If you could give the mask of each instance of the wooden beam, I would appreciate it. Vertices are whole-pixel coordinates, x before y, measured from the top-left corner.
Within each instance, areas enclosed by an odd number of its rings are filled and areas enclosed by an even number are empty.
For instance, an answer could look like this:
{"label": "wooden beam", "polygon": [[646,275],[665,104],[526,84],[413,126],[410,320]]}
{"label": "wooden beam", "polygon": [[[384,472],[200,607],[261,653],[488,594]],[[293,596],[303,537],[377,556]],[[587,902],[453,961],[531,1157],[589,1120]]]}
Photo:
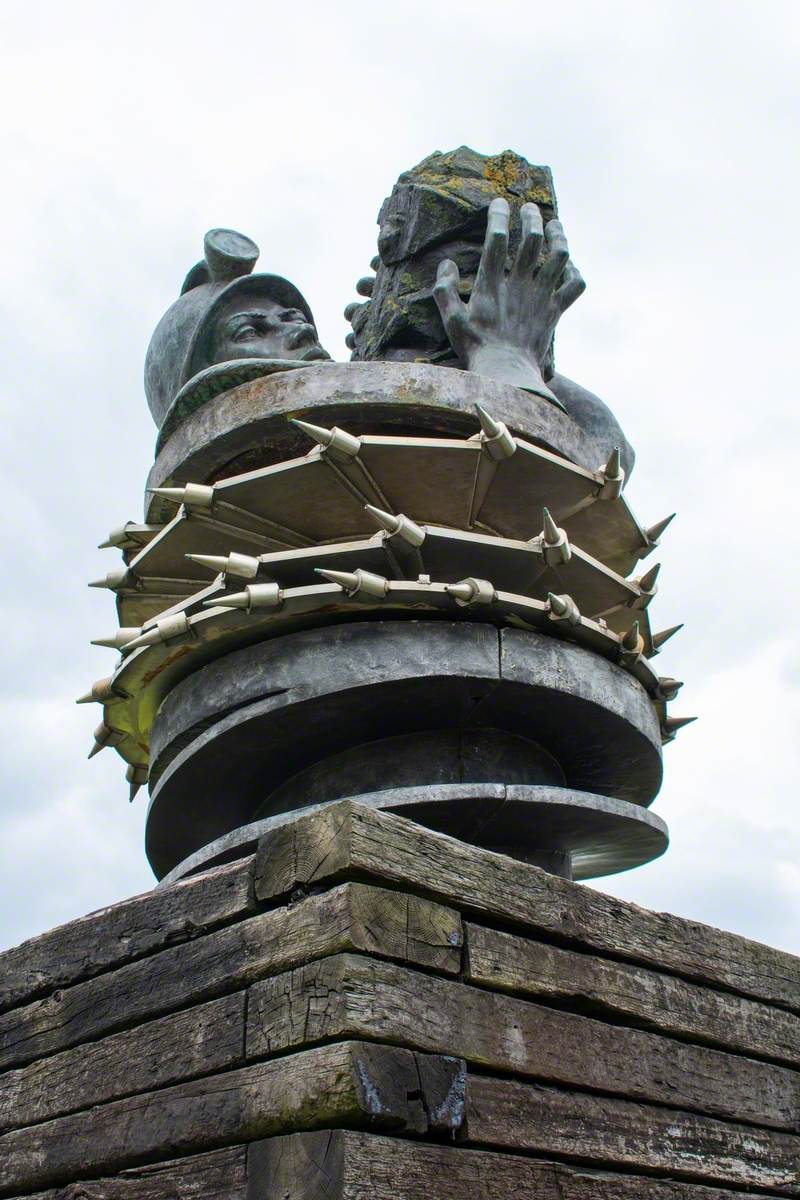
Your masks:
{"label": "wooden beam", "polygon": [[800,1139],[792,1135],[714,1119],[692,1113],[582,1093],[569,1093],[506,1079],[470,1076],[466,1135],[470,1143],[590,1162],[597,1168],[619,1168],[717,1183],[745,1190],[772,1190],[791,1197],[800,1194]]}
{"label": "wooden beam", "polygon": [[462,935],[459,915],[432,902],[360,884],[348,884],[296,904],[267,912],[68,988],[25,1007],[0,1016],[0,1068],[21,1065],[157,1016],[243,987],[262,976],[322,956],[353,948],[398,957],[442,970],[456,971],[460,968]]}
{"label": "wooden beam", "polygon": [[231,865],[226,865],[168,888],[147,892],[49,931],[0,954],[0,1012],[27,1003],[35,997],[98,975],[168,946],[183,943],[254,911],[251,857]]}
{"label": "wooden beam", "polygon": [[28,1196],[25,1200],[246,1200],[246,1146],[237,1146],[213,1152],[125,1170],[112,1177],[86,1179],[33,1196]]}
{"label": "wooden beam", "polygon": [[350,1130],[330,1130],[274,1137],[249,1145],[246,1200],[374,1200],[485,1200],[491,1196],[509,1200],[764,1200],[751,1192],[724,1190],[692,1182],[627,1174],[613,1174],[584,1167],[518,1155],[419,1142]]}
{"label": "wooden beam", "polygon": [[341,954],[256,983],[249,992],[246,1047],[248,1058],[273,1054],[311,1042],[350,1037],[369,1038],[440,1054],[455,1054],[475,1066],[663,1104],[789,1130],[800,1129],[800,1076],[790,1069],[565,1012],[372,959]]}
{"label": "wooden beam", "polygon": [[22,1127],[113,1100],[243,1064],[244,1041],[245,993],[241,992],[139,1026],[38,1061],[18,1070],[6,1072],[0,1080],[0,1131]]}
{"label": "wooden beam", "polygon": [[275,1061],[228,1072],[108,1104],[0,1136],[0,1195],[9,1195],[86,1177],[98,1176],[135,1165],[248,1141],[285,1131],[343,1125],[420,1133],[446,1131],[452,1136],[464,1120],[465,1065],[452,1057],[442,1064],[427,1064],[422,1056],[388,1047],[347,1042],[318,1048]]}
{"label": "wooden beam", "polygon": [[697,922],[653,912],[552,875],[520,861],[473,847],[397,816],[343,801],[301,818],[264,837],[256,855],[255,884],[258,899],[271,900],[304,886],[350,878],[367,878],[386,881],[459,906],[460,910],[510,923],[555,940],[645,965],[800,1011],[800,958]]}
{"label": "wooden beam", "polygon": [[600,1018],[623,1019],[626,1023],[796,1066],[800,1065],[800,1017],[784,1010],[634,965],[612,961],[469,923],[465,927],[467,950],[465,978],[483,987],[578,1005]]}

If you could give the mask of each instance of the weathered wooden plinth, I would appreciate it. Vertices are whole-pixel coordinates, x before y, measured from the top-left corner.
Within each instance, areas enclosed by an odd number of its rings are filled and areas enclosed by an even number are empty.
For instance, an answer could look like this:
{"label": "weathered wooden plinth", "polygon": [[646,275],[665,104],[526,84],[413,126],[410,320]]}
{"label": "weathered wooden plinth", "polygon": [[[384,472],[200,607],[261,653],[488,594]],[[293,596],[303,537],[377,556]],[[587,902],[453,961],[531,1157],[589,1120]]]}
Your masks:
{"label": "weathered wooden plinth", "polygon": [[520,862],[465,845],[395,816],[342,803],[276,831],[252,857],[109,908],[28,942],[0,957],[0,1195],[97,1200],[435,1200],[439,1197],[562,1200],[717,1200],[737,1194],[800,1195],[800,959],[730,934],[623,903]]}

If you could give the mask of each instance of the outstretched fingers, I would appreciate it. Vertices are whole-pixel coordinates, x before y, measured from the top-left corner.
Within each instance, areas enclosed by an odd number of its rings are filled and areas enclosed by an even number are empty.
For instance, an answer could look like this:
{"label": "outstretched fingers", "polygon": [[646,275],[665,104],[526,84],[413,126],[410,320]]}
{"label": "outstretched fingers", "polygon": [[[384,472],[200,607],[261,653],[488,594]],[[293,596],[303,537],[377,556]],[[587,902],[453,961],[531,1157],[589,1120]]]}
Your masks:
{"label": "outstretched fingers", "polygon": [[477,297],[488,296],[494,298],[498,295],[504,278],[509,236],[510,209],[507,200],[497,197],[489,204],[486,234],[480,262],[472,294]]}
{"label": "outstretched fingers", "polygon": [[569,259],[569,249],[562,225],[559,220],[550,220],[544,228],[544,237],[547,253],[539,272],[541,280],[555,286],[565,270]]}
{"label": "outstretched fingers", "polygon": [[555,299],[561,312],[566,311],[580,296],[586,288],[586,283],[578,270],[572,262],[568,262],[564,270],[563,281],[555,294]]}
{"label": "outstretched fingers", "polygon": [[521,237],[519,247],[511,274],[511,278],[515,281],[529,280],[533,273],[539,258],[543,237],[543,225],[541,213],[538,207],[532,203],[525,203],[520,210]]}
{"label": "outstretched fingers", "polygon": [[460,298],[458,290],[460,279],[459,269],[454,261],[445,258],[438,266],[436,282],[434,286],[433,293],[445,330],[454,349],[458,350],[459,345],[463,343],[468,331],[467,307]]}

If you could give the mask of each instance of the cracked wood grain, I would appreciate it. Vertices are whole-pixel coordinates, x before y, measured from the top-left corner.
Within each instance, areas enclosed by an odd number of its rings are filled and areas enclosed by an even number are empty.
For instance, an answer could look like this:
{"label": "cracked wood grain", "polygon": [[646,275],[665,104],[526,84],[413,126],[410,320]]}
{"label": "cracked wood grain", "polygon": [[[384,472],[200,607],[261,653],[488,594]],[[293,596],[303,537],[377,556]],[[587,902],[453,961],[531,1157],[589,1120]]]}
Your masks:
{"label": "cracked wood grain", "polygon": [[266,912],[82,983],[0,1016],[0,1068],[21,1065],[157,1016],[245,986],[255,979],[323,955],[350,949],[400,957],[445,971],[459,970],[463,936],[458,914],[435,903],[360,884],[348,884],[300,903]]}
{"label": "cracked wood grain", "polygon": [[389,963],[346,954],[321,960],[253,985],[250,992],[246,1045],[248,1057],[273,1054],[313,1042],[348,1037],[370,1038],[438,1054],[454,1054],[474,1065],[584,1089],[590,1089],[788,1130],[800,1129],[800,1075],[786,1068],[605,1022],[411,970]]}
{"label": "cracked wood grain", "polygon": [[0,1132],[29,1125],[115,1099],[243,1064],[245,994],[241,992],[168,1016],[36,1062],[0,1076]]}
{"label": "cracked wood grain", "polygon": [[[449,1095],[463,1095],[464,1064],[451,1058],[430,1095],[420,1089],[425,1065],[409,1050],[346,1042],[302,1052],[276,1061],[235,1070],[117,1101],[0,1136],[0,1194],[5,1196],[164,1159],[257,1139],[282,1131],[343,1125],[425,1132],[433,1126],[427,1114],[447,1106]],[[463,1102],[459,1108],[451,1103],[451,1133],[463,1121]]]}
{"label": "cracked wood grain", "polygon": [[633,965],[625,964],[468,923],[465,927],[467,947],[465,978],[487,988],[525,994],[542,999],[585,1004],[597,1017],[607,1016],[690,1040],[707,1043],[796,1066],[800,1065],[800,1016],[749,999]]}
{"label": "cracked wood grain", "polygon": [[238,1146],[218,1151],[124,1170],[111,1177],[86,1179],[28,1197],[27,1200],[246,1200],[246,1146]]}
{"label": "cracked wood grain", "polygon": [[298,889],[352,877],[384,881],[458,906],[462,912],[486,915],[562,942],[631,961],[794,1010],[800,1010],[800,958],[750,940],[693,921],[643,909],[511,858],[473,847],[392,814],[371,810],[347,800],[302,817],[263,838],[256,855],[255,884],[257,898],[269,901]]}
{"label": "cracked wood grain", "polygon": [[154,890],[116,904],[49,931],[0,954],[0,1012],[25,1003],[38,996],[97,975],[163,948],[185,942],[256,910],[252,892],[253,856],[236,864],[220,867],[162,890]]}
{"label": "cracked wood grain", "polygon": [[674,1179],[657,1178],[639,1174],[616,1174],[583,1166],[531,1158],[522,1155],[425,1143],[351,1130],[330,1130],[273,1137],[252,1143],[248,1149],[247,1200],[450,1200],[486,1200],[496,1197],[506,1200],[747,1200],[765,1200],[764,1195]]}
{"label": "cracked wood grain", "polygon": [[620,1168],[713,1182],[742,1189],[771,1190],[790,1197],[800,1194],[800,1139],[792,1135],[718,1120],[696,1114],[581,1093],[569,1093],[533,1084],[470,1075],[466,1136],[470,1143],[589,1161],[598,1168]]}

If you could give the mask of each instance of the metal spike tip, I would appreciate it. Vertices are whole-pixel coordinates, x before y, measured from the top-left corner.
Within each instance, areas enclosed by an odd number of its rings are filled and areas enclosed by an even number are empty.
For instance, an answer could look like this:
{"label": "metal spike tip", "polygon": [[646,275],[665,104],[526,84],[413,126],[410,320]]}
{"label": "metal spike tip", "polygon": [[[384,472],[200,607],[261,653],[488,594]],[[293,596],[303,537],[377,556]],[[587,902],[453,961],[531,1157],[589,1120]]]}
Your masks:
{"label": "metal spike tip", "polygon": [[88,760],[92,759],[93,757],[105,748],[108,743],[102,743],[95,742],[87,757]]}
{"label": "metal spike tip", "polygon": [[391,534],[397,533],[401,526],[401,522],[397,516],[366,503],[365,509],[381,527]]}
{"label": "metal spike tip", "polygon": [[129,803],[133,802],[137,794],[143,785],[140,783],[135,782],[131,782],[129,789]]}
{"label": "metal spike tip", "polygon": [[475,406],[483,433],[490,438],[497,437],[502,431],[502,427],[480,404],[476,403]]}
{"label": "metal spike tip", "polygon": [[464,582],[447,584],[445,588],[446,592],[455,599],[467,603],[473,599],[475,591],[471,584]]}
{"label": "metal spike tip", "polygon": [[653,634],[651,639],[653,647],[657,650],[667,642],[667,641],[684,627],[683,622],[674,626]]}
{"label": "metal spike tip", "polygon": [[137,627],[121,627],[115,634],[107,638],[92,639],[90,644],[114,649],[122,649],[141,634],[141,629]]}
{"label": "metal spike tip", "polygon": [[331,430],[304,421],[299,419],[291,418],[291,423],[303,432],[314,441],[324,448],[329,446],[333,439],[333,434]]}
{"label": "metal spike tip", "polygon": [[621,460],[621,453],[619,447],[615,447],[612,451],[604,470],[606,477],[613,480],[619,479],[622,473]]}
{"label": "metal spike tip", "polygon": [[185,488],[181,487],[156,487],[147,489],[150,494],[162,497],[179,505],[184,502]]}
{"label": "metal spike tip", "polygon": [[248,608],[250,603],[247,591],[237,593],[233,593],[217,599],[208,600],[204,602],[204,607],[220,607],[234,609],[244,609]]}
{"label": "metal spike tip", "polygon": [[164,634],[157,623],[142,632],[140,635],[130,641],[125,647],[126,650],[137,650],[142,648],[161,644],[165,639]]}
{"label": "metal spike tip", "polygon": [[641,637],[639,623],[638,619],[623,636],[620,641],[623,649],[630,651],[636,651],[639,645]]}
{"label": "metal spike tip", "polygon": [[677,514],[673,513],[645,530],[645,532],[648,542],[652,544],[657,544],[660,538]]}
{"label": "metal spike tip", "polygon": [[662,565],[659,563],[651,567],[645,575],[641,576],[637,582],[639,587],[642,592],[652,592],[654,588]]}
{"label": "metal spike tip", "polygon": [[683,681],[678,680],[671,677],[660,677],[658,682],[660,691],[662,695],[667,701],[671,701],[675,699],[678,693],[683,686]]}
{"label": "metal spike tip", "polygon": [[191,561],[208,568],[217,574],[225,571],[227,566],[228,560],[227,556],[217,556],[186,553],[185,557]]}
{"label": "metal spike tip", "polygon": [[88,586],[94,588],[101,588],[116,591],[125,588],[135,588],[137,582],[134,575],[125,565],[110,569],[104,578],[89,583]]}
{"label": "metal spike tip", "polygon": [[544,506],[543,511],[543,529],[545,542],[549,544],[557,544],[561,539],[560,531],[553,518],[548,508]]}
{"label": "metal spike tip", "polygon": [[549,591],[547,599],[551,609],[557,616],[563,616],[567,614],[569,610],[569,606],[563,598]]}
{"label": "metal spike tip", "polygon": [[315,568],[315,572],[331,582],[337,584],[345,591],[352,592],[358,589],[359,585],[359,577],[355,573],[324,569],[322,568]]}
{"label": "metal spike tip", "polygon": [[113,676],[108,676],[95,681],[92,686],[91,690],[79,698],[76,702],[80,704],[94,702],[102,704],[114,697],[114,693],[112,688]]}
{"label": "metal spike tip", "polygon": [[698,719],[695,717],[667,717],[662,724],[662,729],[667,736],[674,735],[678,730]]}

